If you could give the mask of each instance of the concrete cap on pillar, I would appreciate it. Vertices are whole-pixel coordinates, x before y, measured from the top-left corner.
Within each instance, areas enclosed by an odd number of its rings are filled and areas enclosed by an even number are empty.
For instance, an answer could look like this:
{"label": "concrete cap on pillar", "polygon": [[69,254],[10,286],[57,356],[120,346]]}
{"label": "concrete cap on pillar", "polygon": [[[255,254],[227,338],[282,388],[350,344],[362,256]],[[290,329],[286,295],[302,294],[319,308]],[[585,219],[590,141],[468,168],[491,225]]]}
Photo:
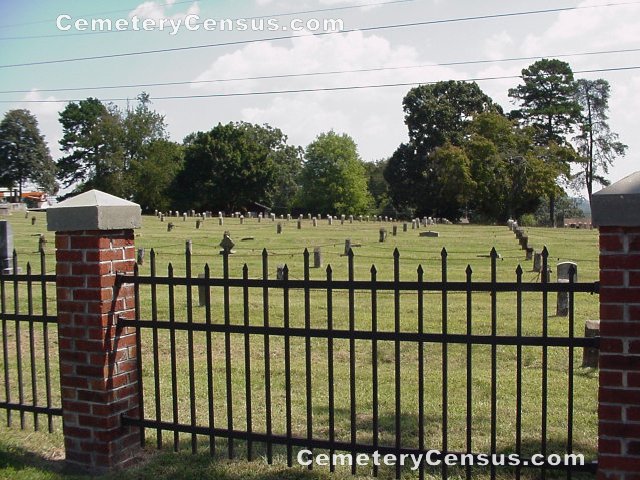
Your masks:
{"label": "concrete cap on pillar", "polygon": [[75,196],[47,209],[47,227],[49,231],[63,232],[68,231],[99,230],[113,230],[141,228],[141,207],[137,204],[97,190],[91,190]]}
{"label": "concrete cap on pillar", "polygon": [[636,172],[592,195],[592,222],[594,226],[640,226],[640,172]]}

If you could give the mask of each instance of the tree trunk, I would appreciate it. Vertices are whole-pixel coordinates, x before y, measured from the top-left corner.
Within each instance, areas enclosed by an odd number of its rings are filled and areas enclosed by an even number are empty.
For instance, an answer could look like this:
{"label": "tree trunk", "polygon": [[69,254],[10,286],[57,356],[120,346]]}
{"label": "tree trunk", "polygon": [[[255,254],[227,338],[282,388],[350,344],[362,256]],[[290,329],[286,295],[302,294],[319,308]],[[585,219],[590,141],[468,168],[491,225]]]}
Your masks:
{"label": "tree trunk", "polygon": [[556,225],[555,218],[555,194],[551,194],[549,198],[549,208],[550,222],[550,226],[554,229]]}

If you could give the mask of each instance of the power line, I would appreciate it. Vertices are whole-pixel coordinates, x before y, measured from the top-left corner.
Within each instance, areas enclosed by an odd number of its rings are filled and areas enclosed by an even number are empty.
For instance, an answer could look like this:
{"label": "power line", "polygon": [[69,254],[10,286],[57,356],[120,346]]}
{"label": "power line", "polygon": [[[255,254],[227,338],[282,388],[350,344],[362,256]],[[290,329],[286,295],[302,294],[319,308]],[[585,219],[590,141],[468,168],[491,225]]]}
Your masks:
{"label": "power line", "polygon": [[363,32],[433,25],[482,20],[563,12],[587,9],[611,7],[635,4],[640,4],[640,0],[631,2],[621,2],[599,5],[557,8],[475,16],[417,22],[386,25],[343,30],[335,32],[331,31],[305,34],[294,36],[289,35],[266,38],[241,40],[226,42],[159,49],[99,55],[62,59],[1,65],[0,68],[9,68],[66,63],[81,61],[110,59],[145,55],[161,53],[180,52],[208,48],[243,45],[247,44],[294,39],[299,37],[335,35],[356,32]]}
{"label": "power line", "polygon": [[[162,100],[177,100],[254,96],[261,96],[283,94],[340,91],[359,90],[396,87],[403,87],[436,83],[435,82],[407,82],[380,84],[360,85],[298,89],[276,90],[245,92],[211,94],[191,95],[177,95],[153,97],[153,101]],[[622,71],[627,71],[640,69],[640,65],[636,66],[630,66],[606,68],[591,69],[575,71],[573,73],[579,74],[584,73],[596,73]],[[58,103],[77,102],[82,99],[46,100],[0,100],[0,103]],[[503,76],[483,77],[460,79],[455,81],[468,82],[473,82],[499,80],[522,78],[521,75],[507,75]],[[100,101],[113,102],[130,100],[130,98],[107,98]]]}
{"label": "power line", "polygon": [[[374,7],[413,2],[418,0],[391,0],[374,3],[317,9],[278,13],[274,14],[232,18],[231,21],[246,20],[251,20],[265,18],[270,18],[283,17],[295,15],[304,15],[314,13],[320,13],[353,9]],[[58,38],[99,34],[131,32],[134,30],[112,30],[108,31],[86,32],[77,32],[60,34],[40,35],[5,37],[0,37],[0,41],[7,40],[35,39],[44,38]],[[86,17],[94,15],[102,15],[115,13],[119,13],[131,10],[119,10],[115,11],[98,13],[81,15],[76,15],[76,17]],[[9,25],[15,26],[44,23],[50,22],[52,20],[47,20],[21,24]],[[192,3],[197,0],[186,0],[188,1],[176,2],[174,5],[181,3]],[[203,25],[205,22],[198,22],[193,25]],[[170,4],[162,4],[158,6],[166,6]],[[0,29],[6,27],[0,25]]]}
{"label": "power line", "polygon": [[[49,93],[77,91],[107,90],[112,89],[157,87],[187,85],[194,85],[218,83],[237,81],[295,78],[314,76],[319,76],[349,73],[359,73],[435,67],[485,64],[535,60],[541,58],[560,58],[638,52],[640,48],[624,49],[598,51],[536,56],[512,57],[502,59],[458,61],[413,65],[353,69],[298,73],[280,74],[245,77],[225,78],[206,80],[130,84],[108,85],[85,87],[74,87],[38,89],[38,92],[45,92]],[[0,91],[0,94],[29,93],[33,90],[29,90],[14,90]]]}

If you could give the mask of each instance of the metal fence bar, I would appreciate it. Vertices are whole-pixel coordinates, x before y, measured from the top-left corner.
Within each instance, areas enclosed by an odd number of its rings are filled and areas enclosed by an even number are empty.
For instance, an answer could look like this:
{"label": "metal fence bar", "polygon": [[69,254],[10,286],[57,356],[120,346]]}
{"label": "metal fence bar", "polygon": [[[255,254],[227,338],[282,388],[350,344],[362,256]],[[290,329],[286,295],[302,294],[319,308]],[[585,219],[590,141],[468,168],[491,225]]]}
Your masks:
{"label": "metal fence bar", "polygon": [[[227,330],[224,337],[225,347],[225,362],[226,384],[227,421],[228,430],[233,430],[233,403],[232,380],[232,367],[231,344],[231,333]],[[229,286],[225,286],[223,290],[224,323],[227,328],[231,323],[230,312],[230,291]],[[228,281],[229,275],[229,252],[224,249],[223,256],[223,278]],[[228,440],[228,458],[233,460],[234,454],[234,444],[233,440]]]}
{"label": "metal fence bar", "polygon": [[[246,420],[247,430],[250,434],[253,430],[252,419],[252,409],[251,354],[251,335],[244,335],[245,342],[244,346],[245,350],[245,388]],[[243,289],[243,314],[244,324],[247,328],[250,324],[249,305],[249,289],[245,286]],[[247,443],[247,459],[252,462],[253,454],[252,441],[250,439]],[[243,279],[248,279],[248,267],[246,262],[243,267]],[[213,418],[213,405],[211,402],[210,409],[211,407],[210,418]],[[213,423],[210,427],[213,428]]]}
{"label": "metal fence bar", "polygon": [[[472,432],[473,434],[472,423],[473,418],[472,411],[472,401],[473,397],[472,386],[473,365],[472,358],[472,344],[468,343],[466,347],[466,445],[467,453],[472,453]],[[466,331],[467,335],[472,335],[472,293],[471,289],[472,281],[472,269],[469,264],[466,269],[466,277],[468,288],[466,295]],[[471,465],[465,466],[465,473],[467,480],[471,480]]]}
{"label": "metal fence bar", "polygon": [[[441,345],[442,359],[442,451],[448,451],[448,343],[444,340]],[[442,303],[442,322],[441,329],[444,337],[448,334],[447,320],[448,316],[448,302],[447,289],[443,289],[441,301]],[[441,252],[441,277],[443,285],[447,285],[447,252],[444,247]],[[446,463],[442,462],[441,474],[443,479],[448,478],[448,467]]]}
{"label": "metal fence bar", "polygon": [[[394,375],[395,381],[395,446],[397,451],[400,451],[402,444],[401,433],[401,367],[400,363],[401,359],[401,343],[397,338],[394,343],[395,357],[394,365],[395,369]],[[396,335],[400,333],[401,329],[400,316],[400,294],[399,290],[394,290],[394,331]],[[393,277],[396,284],[400,281],[400,255],[397,247],[393,253]],[[401,466],[399,462],[396,465],[396,478],[400,478],[401,474]]]}
{"label": "metal fence bar", "polygon": [[[497,375],[497,345],[492,342],[491,351],[491,429],[490,448],[492,456],[497,453],[497,384],[498,380]],[[492,337],[497,337],[497,293],[495,290],[491,292],[491,303],[490,307],[491,315],[491,333]],[[491,282],[494,286],[497,282],[497,251],[493,247],[490,253]],[[490,473],[492,480],[496,475],[496,466],[492,461],[490,469]]]}
{"label": "metal fence bar", "polygon": [[[144,388],[143,373],[142,350],[142,345],[140,331],[136,337],[137,369],[137,375],[139,384],[138,393],[138,415],[140,419],[144,418]],[[135,299],[134,308],[134,312],[136,319],[139,318],[140,312],[140,287],[136,281],[134,284]],[[140,429],[139,433],[141,446],[144,447],[146,442],[144,429]],[[137,279],[139,275],[139,269],[137,263],[134,266],[134,279]]]}
{"label": "metal fence bar", "polygon": [[[273,454],[272,443],[269,439],[272,435],[272,407],[271,403],[270,356],[270,339],[269,334],[265,334],[264,339],[265,395],[265,410],[266,420],[267,442],[267,463],[273,464]],[[265,247],[262,253],[262,277],[265,282],[263,288],[263,316],[265,329],[269,329],[269,288],[266,282],[268,279],[268,253]]]}
{"label": "metal fence bar", "polygon": [[[292,436],[292,414],[291,385],[291,358],[290,336],[285,334],[284,339],[284,351],[285,373],[285,411],[286,435],[289,442]],[[285,264],[283,271],[283,279],[284,283],[283,292],[284,327],[287,331],[290,325],[289,310],[289,291],[287,287],[288,279],[288,268]],[[287,466],[292,467],[292,446],[288,442],[287,447]],[[307,378],[309,378],[310,371],[307,369]],[[306,413],[308,417],[309,412]]]}
{"label": "metal fence bar", "polygon": [[[425,417],[424,404],[425,400],[424,389],[425,364],[424,357],[424,342],[419,340],[418,345],[418,447],[423,452],[425,448]],[[417,312],[418,322],[418,332],[420,335],[424,334],[424,292],[421,286],[424,279],[424,270],[420,264],[417,269],[418,283],[420,286],[418,289]],[[424,480],[424,468],[419,468],[419,480]]]}
{"label": "metal fence bar", "polygon": [[[172,407],[172,414],[173,424],[176,425],[179,423],[178,402],[177,375],[176,342],[176,328],[170,328],[170,348],[171,370]],[[168,292],[169,308],[169,320],[171,327],[175,327],[175,293],[173,284],[169,284]],[[173,443],[173,448],[176,453],[179,449],[179,435],[178,431],[174,430]],[[169,278],[173,278],[174,272],[171,262],[168,266],[168,274]],[[155,328],[158,328],[157,322]]]}
{"label": "metal fence bar", "polygon": [[[515,449],[517,454],[521,456],[522,448],[522,359],[522,345],[516,345],[516,418],[515,425],[516,429],[515,436]],[[518,338],[522,338],[522,291],[519,287],[516,291],[516,333]],[[523,270],[519,264],[516,270],[517,282],[520,286],[522,283]],[[516,479],[519,480],[521,475],[521,467],[517,466],[515,472]]]}
{"label": "metal fence bar", "polygon": [[[212,332],[207,330],[206,335],[207,378],[208,419],[209,429],[214,430],[214,389],[213,366],[213,355]],[[212,321],[211,312],[211,296],[210,287],[205,287],[205,321],[207,325],[211,325]],[[212,457],[215,451],[215,437],[209,434],[209,452]],[[210,268],[207,262],[204,269],[204,275],[205,279],[210,278]],[[250,448],[247,456],[251,456]],[[249,338],[248,335],[245,337],[247,342]]]}
{"label": "metal fence bar", "polygon": [[[334,408],[335,404],[334,377],[334,367],[333,363],[334,355],[334,342],[332,334],[333,330],[333,310],[332,269],[330,265],[326,268],[327,291],[326,297],[327,311],[327,329],[329,334],[327,338],[328,348],[327,352],[328,384],[328,406],[329,410],[328,415],[329,441],[332,446],[335,442],[335,413]],[[335,471],[335,465],[331,464],[330,469],[331,473]],[[331,446],[330,455],[334,455],[335,451]]]}
{"label": "metal fence bar", "polygon": [[[542,416],[541,421],[541,454],[546,457],[547,451],[547,403],[548,383],[548,347],[545,343],[542,347],[542,388],[541,411]],[[543,290],[542,297],[542,334],[543,338],[548,337],[548,293]],[[549,281],[548,252],[545,245],[542,252],[542,271],[541,282],[546,285]],[[543,466],[540,473],[542,480],[546,479],[546,471]]]}
{"label": "metal fence bar", "polygon": [[[12,398],[11,394],[10,381],[8,339],[9,338],[6,314],[6,303],[5,276],[3,272],[3,268],[0,268],[0,306],[2,317],[3,358],[4,373],[5,387],[5,399],[7,404],[11,403]],[[12,426],[12,417],[11,410],[8,410],[6,419],[8,428]]]}
{"label": "metal fence bar", "polygon": [[[152,332],[153,358],[154,386],[155,408],[155,417],[160,422],[162,418],[160,384],[159,346],[158,329],[153,327]],[[152,322],[156,323],[158,319],[157,312],[157,285],[151,284],[151,308]],[[152,249],[150,256],[150,277],[156,278],[156,259],[155,254]],[[162,430],[156,430],[157,444],[159,450],[162,446]]]}
{"label": "metal fence bar", "polygon": [[[31,383],[32,403],[37,406],[38,402],[37,374],[36,369],[36,353],[33,314],[34,316],[33,301],[32,269],[30,262],[27,265],[27,274],[30,278],[27,282],[27,291],[28,313],[30,319],[28,323],[29,345],[30,363]],[[39,431],[39,420],[38,413],[34,412],[33,418],[35,431]]]}
{"label": "metal fence bar", "polygon": [[[312,351],[311,336],[306,334],[305,341],[305,358],[306,380],[305,390],[306,390],[306,417],[307,422],[306,426],[307,436],[309,440],[313,438],[313,409],[312,380],[311,376],[312,368]],[[305,329],[309,332],[311,328],[310,297],[310,288],[304,287],[304,313]],[[308,282],[310,278],[310,252],[305,248],[303,255],[303,273],[305,282]],[[308,466],[309,470],[313,468],[313,462]]]}
{"label": "metal fence bar", "polygon": [[[377,448],[379,443],[379,412],[378,403],[379,399],[378,384],[378,341],[374,338],[371,343],[372,355],[372,441],[374,448]],[[375,265],[372,265],[370,272],[371,278],[371,318],[372,332],[377,332],[378,328],[378,322],[377,315],[378,315],[376,282],[377,282],[377,271]],[[374,464],[373,471],[374,478],[378,476],[378,466]]]}
{"label": "metal fence bar", "polygon": [[[40,256],[40,274],[39,278],[41,285],[42,313],[43,331],[43,352],[44,358],[45,380],[46,408],[52,409],[52,399],[50,363],[49,336],[49,323],[47,299],[47,290],[46,261],[45,252],[42,247],[39,252]],[[53,415],[49,412],[47,415],[48,432],[53,433]]]}
{"label": "metal fence bar", "polygon": [[[18,393],[19,405],[25,405],[23,381],[22,356],[22,350],[20,321],[16,320],[15,323],[15,338],[17,370]],[[18,272],[18,260],[17,253],[14,249],[13,254],[13,264],[14,278],[13,283],[14,305],[14,313],[16,316],[20,314],[19,305],[19,285],[17,276]],[[25,412],[21,410],[20,412],[20,425],[21,429],[25,429]]]}
{"label": "metal fence bar", "polygon": [[[350,415],[350,434],[351,444],[355,445],[357,442],[356,417],[356,363],[355,338],[351,337],[349,340],[349,387],[350,399],[349,403]],[[348,289],[348,303],[349,331],[354,333],[355,329],[355,289],[352,287]],[[347,253],[348,263],[348,279],[351,285],[354,281],[354,253],[351,247]],[[356,475],[356,466],[354,462],[351,468],[351,473]]]}
{"label": "metal fence bar", "polygon": [[[189,382],[189,391],[190,421],[192,426],[195,426],[197,421],[196,416],[196,403],[195,380],[194,347],[193,331],[190,328],[187,332]],[[186,305],[187,325],[193,324],[193,307],[192,288],[191,284],[192,276],[191,250],[187,247],[185,253],[185,267],[186,271],[185,276],[188,281],[186,285]],[[197,439],[197,435],[192,432],[191,439],[191,447],[192,453],[196,453],[198,448]]]}

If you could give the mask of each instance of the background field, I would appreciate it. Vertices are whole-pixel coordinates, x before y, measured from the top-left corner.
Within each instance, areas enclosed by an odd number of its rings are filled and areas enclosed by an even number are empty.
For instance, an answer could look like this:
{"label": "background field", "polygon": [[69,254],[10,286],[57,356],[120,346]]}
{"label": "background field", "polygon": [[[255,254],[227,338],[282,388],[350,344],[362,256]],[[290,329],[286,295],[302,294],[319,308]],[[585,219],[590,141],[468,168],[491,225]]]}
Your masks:
{"label": "background field", "polygon": [[[155,249],[158,276],[165,276],[170,262],[176,276],[185,275],[185,240],[192,240],[192,271],[195,276],[208,264],[213,278],[223,274],[218,244],[227,230],[236,244],[230,260],[230,277],[240,277],[246,262],[251,279],[262,277],[262,249],[267,248],[270,278],[275,278],[277,265],[288,264],[291,278],[303,278],[303,249],[322,248],[324,268],[310,270],[311,279],[326,278],[326,266],[331,263],[334,279],[347,279],[347,259],[343,255],[345,238],[350,238],[354,247],[355,279],[368,281],[372,264],[376,266],[379,280],[393,279],[393,249],[399,248],[402,280],[416,280],[418,264],[425,268],[425,281],[441,280],[441,249],[447,247],[448,280],[464,280],[467,264],[472,267],[474,281],[490,280],[489,252],[493,246],[501,256],[497,263],[498,281],[515,281],[516,266],[523,265],[523,283],[540,281],[513,234],[504,226],[439,225],[403,232],[399,222],[397,237],[392,236],[393,223],[359,222],[320,221],[315,229],[307,219],[299,231],[295,221],[282,220],[283,234],[276,235],[276,221],[227,219],[222,227],[216,218],[207,220],[196,230],[196,219],[171,219],[176,228],[167,233],[167,224],[154,217],[144,217],[144,227],[136,232],[136,246],[146,250],[145,263],[140,268],[140,275],[150,275],[150,249]],[[238,461],[209,463],[205,447],[201,457],[160,455],[134,474],[135,478],[157,476],[169,478],[169,472],[182,469],[200,479],[203,470],[209,478],[251,478],[247,471],[255,472],[256,478],[308,478],[298,470],[285,473],[278,467],[265,467],[263,458],[251,463],[244,462],[245,445],[236,444]],[[530,228],[529,244],[539,251],[546,244],[552,271],[558,261],[577,261],[579,282],[592,282],[598,279],[597,231],[586,230]],[[595,452],[597,375],[592,369],[581,369],[581,351],[575,350],[574,450],[593,458]],[[540,451],[541,347],[523,348],[523,449],[532,454]],[[549,450],[563,452],[566,432],[568,348],[549,348]],[[29,452],[61,457],[61,435],[24,434],[15,428],[2,428],[0,476],[34,462]],[[498,347],[498,451],[514,451],[515,347]],[[476,452],[488,452],[489,428],[490,347],[473,346],[473,444]],[[449,442],[452,449],[464,449],[466,404],[466,346],[451,346],[448,353],[449,377]],[[53,234],[45,231],[45,215],[35,213],[36,223],[18,214],[10,217],[21,268],[30,260],[36,270],[40,265],[37,233],[46,234],[47,271],[54,272]],[[441,345],[425,345],[427,400],[427,422],[425,434],[430,448],[440,448],[442,407],[440,392],[442,358]],[[402,344],[402,444],[416,446],[417,378],[417,346]],[[358,424],[358,441],[371,440],[371,342],[356,342]],[[394,371],[393,343],[379,342],[381,443],[393,443]],[[312,341],[314,409],[314,433],[323,438],[327,433],[327,340]],[[335,341],[334,351],[337,438],[348,440],[348,341]],[[305,436],[304,340],[291,340],[293,434]],[[245,421],[244,338],[232,334],[230,355],[234,360],[232,372],[233,422],[243,428]],[[253,417],[255,430],[263,429],[264,353],[261,337],[251,340]],[[194,340],[198,424],[207,425],[206,335],[196,333]],[[227,425],[223,334],[214,335],[214,397],[217,425]],[[159,407],[163,419],[171,419],[170,351],[165,331],[158,337]],[[284,411],[283,338],[272,337],[271,353],[274,412]],[[179,379],[178,396],[180,422],[189,423],[189,407],[186,356],[188,348],[186,334],[177,334]],[[156,413],[151,331],[143,331],[143,365],[147,416]],[[541,294],[524,295],[523,334],[538,335],[542,332]],[[497,307],[498,335],[515,334],[515,294],[498,294]],[[466,295],[450,293],[448,297],[448,333],[466,332]],[[489,335],[491,306],[489,294],[473,294],[473,333]],[[577,293],[574,329],[580,336],[586,319],[597,319],[598,297]],[[430,332],[442,331],[441,293],[425,293],[425,329]],[[417,294],[409,292],[401,294],[401,331],[416,331]],[[356,291],[356,329],[371,329],[370,292]],[[380,292],[378,302],[378,321],[380,330],[393,330],[393,294]],[[326,292],[311,292],[311,322],[313,327],[326,328]],[[348,328],[347,294],[334,292],[334,328]],[[549,335],[566,336],[569,330],[567,319],[555,317],[555,295],[549,294]],[[291,291],[291,326],[304,326],[303,291]],[[270,292],[270,324],[283,325],[282,292]],[[250,323],[262,324],[262,291],[250,291]],[[242,323],[242,289],[231,289],[231,323]],[[186,321],[186,287],[176,287],[176,321]],[[212,322],[222,322],[222,289],[212,289]],[[168,319],[167,287],[157,287],[158,319]],[[151,289],[142,287],[141,318],[151,319]],[[30,471],[33,478],[48,478],[50,465],[38,462]],[[439,238],[420,238],[418,233],[427,229],[439,231]],[[205,308],[194,308],[194,322],[205,321]],[[276,414],[273,431],[284,433],[284,420]],[[55,311],[54,288],[49,286],[49,312]],[[379,228],[388,229],[387,242],[378,243]],[[226,456],[226,443],[220,441],[219,458]],[[189,435],[180,437],[188,451]],[[149,432],[149,445],[155,444],[154,432]],[[254,454],[263,455],[263,446],[257,445]],[[277,461],[282,462],[284,449],[278,451]],[[164,433],[163,442],[169,442],[171,434]],[[392,472],[382,471],[381,476],[388,479]],[[14,307],[8,294],[8,310]],[[203,448],[209,442],[200,438]],[[51,349],[55,350],[55,331]]]}

